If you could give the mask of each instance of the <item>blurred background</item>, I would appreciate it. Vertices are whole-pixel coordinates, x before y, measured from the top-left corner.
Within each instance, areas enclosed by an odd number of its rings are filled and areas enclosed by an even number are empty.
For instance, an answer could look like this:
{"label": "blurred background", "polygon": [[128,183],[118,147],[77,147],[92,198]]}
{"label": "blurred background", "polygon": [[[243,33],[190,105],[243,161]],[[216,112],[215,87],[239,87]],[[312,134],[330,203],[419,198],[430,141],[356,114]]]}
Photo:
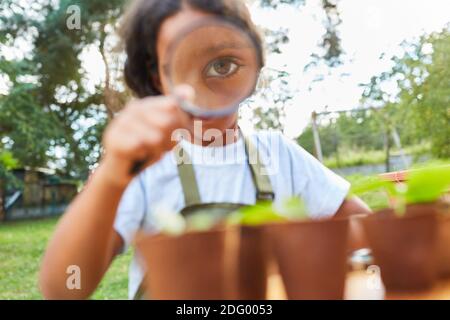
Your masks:
{"label": "blurred background", "polygon": [[[263,73],[263,86],[241,109],[241,126],[247,129],[280,129],[333,170],[354,182],[367,175],[406,169],[428,162],[450,163],[450,1],[442,0],[247,0],[254,20],[266,37],[267,66]],[[130,97],[122,77],[124,55],[116,34],[126,0],[2,0],[0,4],[0,299],[41,299],[36,283],[40,258],[58,217],[86,180],[100,158],[102,132],[108,122]],[[93,298],[110,299],[127,297],[127,266],[131,256],[129,252],[117,259]],[[365,199],[375,208],[387,199],[370,193]]]}

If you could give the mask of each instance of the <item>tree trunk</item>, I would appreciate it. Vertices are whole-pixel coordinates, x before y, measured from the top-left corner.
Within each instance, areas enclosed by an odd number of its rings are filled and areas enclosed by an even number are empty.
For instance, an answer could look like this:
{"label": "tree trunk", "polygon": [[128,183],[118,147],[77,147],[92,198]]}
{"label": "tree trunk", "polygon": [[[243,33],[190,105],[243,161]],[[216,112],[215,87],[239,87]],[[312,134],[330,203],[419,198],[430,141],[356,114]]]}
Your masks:
{"label": "tree trunk", "polygon": [[4,183],[2,179],[0,179],[0,222],[4,221],[6,217],[4,197]]}
{"label": "tree trunk", "polygon": [[390,150],[391,146],[390,141],[389,129],[386,129],[385,134],[385,149],[386,155],[385,164],[385,168],[386,172],[390,172]]}

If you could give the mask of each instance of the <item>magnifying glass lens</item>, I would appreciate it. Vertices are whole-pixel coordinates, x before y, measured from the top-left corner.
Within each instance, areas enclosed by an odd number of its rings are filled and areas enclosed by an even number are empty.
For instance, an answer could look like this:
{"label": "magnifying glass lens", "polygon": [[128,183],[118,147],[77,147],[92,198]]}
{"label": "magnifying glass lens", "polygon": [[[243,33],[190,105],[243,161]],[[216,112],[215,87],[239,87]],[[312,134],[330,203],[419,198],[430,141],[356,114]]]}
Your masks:
{"label": "magnifying glass lens", "polygon": [[196,27],[182,35],[172,47],[172,53],[168,70],[169,81],[173,87],[183,84],[190,85],[195,91],[195,99],[190,107],[210,114],[216,112],[220,114],[227,110],[231,111],[253,93],[259,72],[260,64],[256,49],[252,40],[245,32],[233,26],[222,23],[208,23]]}

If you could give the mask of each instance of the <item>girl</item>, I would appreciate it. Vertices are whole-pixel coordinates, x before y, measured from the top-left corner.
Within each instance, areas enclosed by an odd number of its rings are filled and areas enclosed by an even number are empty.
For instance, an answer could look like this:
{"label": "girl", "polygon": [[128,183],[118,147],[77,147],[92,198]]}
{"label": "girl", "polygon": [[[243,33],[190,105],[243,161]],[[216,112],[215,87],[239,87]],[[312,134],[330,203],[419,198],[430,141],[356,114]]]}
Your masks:
{"label": "girl", "polygon": [[[178,212],[191,202],[192,195],[204,203],[219,202],[253,204],[259,199],[274,198],[275,203],[291,196],[301,196],[305,202],[311,218],[340,217],[369,212],[367,206],[357,198],[346,199],[350,184],[326,168],[298,145],[278,134],[259,132],[248,136],[249,143],[255,146],[268,174],[263,178],[262,189],[255,177],[255,171],[248,164],[248,145],[238,132],[237,113],[218,119],[201,121],[201,132],[213,129],[224,137],[215,137],[216,145],[210,146],[211,138],[197,133],[198,120],[182,111],[173,97],[169,96],[168,81],[162,69],[170,45],[178,33],[197,20],[217,16],[236,24],[257,39],[258,55],[263,56],[261,42],[244,4],[238,0],[136,0],[126,15],[122,34],[126,49],[125,79],[129,87],[140,100],[131,101],[109,125],[104,134],[103,143],[106,152],[85,190],[78,195],[60,221],[44,257],[40,274],[40,286],[45,299],[83,299],[89,297],[96,288],[115,256],[127,249],[136,231],[145,224],[147,228],[158,228],[154,212],[161,212],[162,206],[170,211]],[[194,178],[190,182],[182,181],[173,150],[176,142],[172,140],[172,133],[181,127],[191,133],[190,138],[180,143],[193,163]],[[135,258],[129,272],[129,298],[134,297],[144,275]],[[75,265],[80,269],[81,287],[74,289],[67,288],[67,269]],[[129,173],[133,164],[142,159],[149,159],[140,173],[134,176]],[[177,93],[188,99],[193,97],[189,87],[180,87]]]}

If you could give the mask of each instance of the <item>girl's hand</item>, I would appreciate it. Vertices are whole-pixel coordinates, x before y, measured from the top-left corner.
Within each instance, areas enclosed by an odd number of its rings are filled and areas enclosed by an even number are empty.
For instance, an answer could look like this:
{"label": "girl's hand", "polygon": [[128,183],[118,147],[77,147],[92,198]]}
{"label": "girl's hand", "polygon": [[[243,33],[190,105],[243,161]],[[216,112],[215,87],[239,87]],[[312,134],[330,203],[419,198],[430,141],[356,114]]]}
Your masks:
{"label": "girl's hand", "polygon": [[[176,145],[177,141],[173,138],[173,134],[176,129],[188,127],[189,116],[180,109],[174,97],[150,97],[130,102],[124,109],[108,126],[103,137],[103,145],[105,149],[105,155],[98,169],[108,181],[116,186],[125,187],[134,178],[130,171],[136,161],[148,160],[142,168],[145,168],[156,162]],[[176,94],[188,99],[192,94],[187,88],[180,88]]]}

